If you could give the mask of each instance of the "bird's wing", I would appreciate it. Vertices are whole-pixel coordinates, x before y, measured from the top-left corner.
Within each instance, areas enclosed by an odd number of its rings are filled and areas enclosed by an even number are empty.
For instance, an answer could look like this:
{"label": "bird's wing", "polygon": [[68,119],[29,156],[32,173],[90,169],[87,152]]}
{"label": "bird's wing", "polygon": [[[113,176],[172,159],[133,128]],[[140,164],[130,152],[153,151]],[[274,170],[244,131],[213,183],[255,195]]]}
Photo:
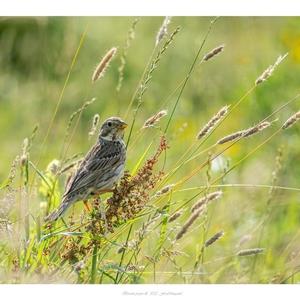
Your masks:
{"label": "bird's wing", "polygon": [[111,143],[96,144],[88,153],[78,168],[76,172],[72,177],[67,187],[65,192],[64,197],[69,198],[69,196],[73,194],[84,193],[97,185],[100,189],[102,187],[99,183],[102,179],[104,184],[108,180],[113,169],[118,166],[123,158],[122,149],[122,143],[115,142]]}

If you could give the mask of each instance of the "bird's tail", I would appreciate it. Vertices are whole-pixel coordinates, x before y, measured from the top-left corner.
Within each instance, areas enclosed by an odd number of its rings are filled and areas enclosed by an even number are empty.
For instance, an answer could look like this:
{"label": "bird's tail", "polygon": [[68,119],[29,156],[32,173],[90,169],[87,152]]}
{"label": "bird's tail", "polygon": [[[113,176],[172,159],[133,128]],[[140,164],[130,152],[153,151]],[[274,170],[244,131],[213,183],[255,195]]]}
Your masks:
{"label": "bird's tail", "polygon": [[45,221],[48,222],[53,222],[55,221],[65,213],[70,204],[67,202],[62,202],[60,206],[53,212],[49,214],[49,215],[45,217]]}

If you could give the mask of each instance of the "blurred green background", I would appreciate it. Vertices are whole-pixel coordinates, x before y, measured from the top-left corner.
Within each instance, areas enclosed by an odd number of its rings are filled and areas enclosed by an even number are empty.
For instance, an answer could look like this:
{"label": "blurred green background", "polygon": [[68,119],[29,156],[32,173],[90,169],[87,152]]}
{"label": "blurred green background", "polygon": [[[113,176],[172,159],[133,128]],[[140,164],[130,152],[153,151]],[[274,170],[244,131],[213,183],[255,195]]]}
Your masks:
{"label": "blurred green background", "polygon": [[[91,86],[91,75],[95,66],[106,51],[113,46],[118,46],[120,51],[125,43],[127,33],[134,18],[130,17],[75,17],[69,18],[49,17],[47,18],[2,18],[0,22],[0,134],[1,142],[0,179],[6,176],[11,160],[19,153],[23,138],[29,135],[36,123],[40,124],[38,139],[43,137],[49,124],[82,33],[87,29],[87,34],[65,92],[50,138],[56,141],[62,140],[69,116],[75,110],[88,98],[97,97],[97,101],[86,110],[72,145],[72,151],[84,151],[83,147],[93,114],[99,113],[102,120],[113,114],[124,114],[136,86],[154,46],[156,33],[164,18],[158,17],[149,17],[141,18],[136,27],[136,35],[128,52],[123,86],[120,92],[116,93],[121,50],[113,62],[104,79]],[[259,18],[255,17],[241,18],[237,17],[231,18],[225,17],[218,20],[205,45],[204,53],[223,42],[226,46],[225,51],[215,61],[197,68],[186,89],[177,112],[176,124],[187,122],[189,127],[186,134],[193,138],[197,131],[222,105],[232,103],[242,95],[252,84],[256,77],[282,53],[289,52],[288,60],[279,67],[272,79],[261,88],[257,89],[233,117],[227,120],[223,133],[254,124],[286,100],[298,92],[298,80],[300,69],[300,27],[298,18]],[[174,17],[170,26],[170,30],[179,24],[182,28],[174,43],[162,59],[144,99],[144,104],[138,119],[141,125],[144,120],[158,110],[162,102],[185,76],[207,28],[210,18],[196,17]],[[57,142],[47,144],[49,159],[57,155],[61,144]],[[288,116],[295,106],[284,111],[283,115]],[[296,147],[297,140],[293,139],[291,147]],[[39,150],[36,142],[33,152]],[[293,128],[293,133],[297,135],[297,130]],[[284,141],[289,143],[289,135]]]}
{"label": "blurred green background", "polygon": [[[31,160],[36,161],[40,154],[41,146],[82,34],[86,31],[86,36],[67,85],[39,168],[44,169],[51,160],[59,157],[69,117],[76,110],[87,100],[96,97],[96,101],[85,110],[69,149],[69,155],[86,152],[93,142],[88,140],[88,133],[94,113],[99,113],[101,121],[112,115],[124,116],[126,110],[154,47],[156,34],[163,21],[163,17],[144,17],[139,19],[133,40],[127,54],[123,85],[120,92],[116,91],[119,75],[120,58],[133,17],[78,17],[66,18],[51,17],[47,18],[0,18],[0,135],[1,143],[0,176],[1,182],[7,177],[12,159],[21,152],[23,138],[30,135],[37,122],[40,127],[31,151]],[[166,164],[166,169],[170,170],[189,144],[193,142],[198,131],[222,106],[234,103],[252,87],[257,77],[281,54],[289,52],[287,59],[277,68],[269,80],[258,87],[209,139],[205,148],[224,135],[256,124],[299,92],[300,64],[300,18],[284,17],[263,18],[259,17],[221,17],[216,23],[208,38],[201,55],[221,44],[225,44],[225,51],[212,61],[197,66],[185,89],[168,133],[171,149]],[[161,105],[185,77],[207,30],[211,17],[173,17],[168,32],[181,25],[181,30],[161,60],[146,91],[133,134],[133,139],[147,118],[162,109],[172,110],[176,97],[172,96],[166,105]],[[294,127],[278,135],[226,177],[224,183],[271,184],[277,150],[281,145],[283,153],[282,169],[277,184],[292,187],[299,187],[300,169],[299,125]],[[268,189],[243,189],[225,190],[226,201],[222,201],[215,209],[211,233],[223,228],[229,238],[209,258],[221,255],[238,243],[243,236],[261,220],[268,195]],[[287,262],[276,258],[288,248],[296,257],[300,251],[300,244],[288,244],[297,240],[299,224],[299,192],[277,191],[272,225],[268,229],[264,242],[272,245],[275,252],[268,252],[265,261],[273,275],[262,273],[260,278],[275,276],[274,266],[281,268]],[[300,109],[299,101],[295,101],[273,118],[280,118],[271,128],[257,136],[238,143],[217,160],[223,167],[226,161],[232,165],[264,140],[292,114]],[[91,83],[93,70],[105,52],[114,46],[118,47],[118,53],[105,75],[99,82]],[[153,130],[149,129],[134,148],[129,148],[127,168],[133,167],[153,136]],[[207,158],[207,153],[178,174],[177,179],[184,176]],[[206,183],[206,173],[202,172],[184,186],[189,187]],[[186,251],[193,257],[196,237],[192,235],[186,241]],[[220,282],[235,280],[227,273],[218,277]],[[215,162],[211,172],[220,173],[220,167]],[[132,110],[127,119],[129,123],[132,119]],[[177,193],[176,199],[180,201],[181,194]],[[255,241],[247,246],[258,246]],[[164,129],[167,117],[161,123]],[[184,200],[191,194],[185,193]],[[290,263],[294,265],[294,255]],[[156,280],[164,282],[165,278]]]}

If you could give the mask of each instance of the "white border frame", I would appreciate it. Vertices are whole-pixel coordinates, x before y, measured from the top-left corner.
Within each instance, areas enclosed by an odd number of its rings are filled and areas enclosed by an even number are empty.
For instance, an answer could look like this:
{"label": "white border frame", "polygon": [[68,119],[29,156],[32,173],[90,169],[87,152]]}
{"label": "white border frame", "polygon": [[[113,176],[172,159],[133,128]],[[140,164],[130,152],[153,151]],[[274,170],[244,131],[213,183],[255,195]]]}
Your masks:
{"label": "white border frame", "polygon": [[[51,0],[2,0],[0,16],[131,16],[226,16],[291,16],[300,15],[300,3],[296,0],[166,0]],[[300,296],[300,285],[190,285],[112,285],[25,285],[0,285],[1,299],[23,299],[37,300],[69,299],[73,300],[94,299],[152,299],[156,298],[181,299],[203,299],[242,300],[264,299],[281,300],[293,295]]]}
{"label": "white border frame", "polygon": [[7,0],[3,0],[1,4],[1,10],[0,15],[4,16],[20,16],[24,15],[41,16],[104,16],[151,16],[158,15],[163,16],[167,15],[176,16],[230,16],[234,15],[245,16],[280,16],[284,15],[291,16],[300,15],[300,3],[296,0]]}
{"label": "white border frame", "polygon": [[151,284],[147,285],[74,285],[44,285],[20,284],[18,285],[4,285],[0,286],[1,294],[1,299],[43,300],[64,299],[80,300],[87,299],[145,299],[205,299],[242,300],[265,299],[280,300],[285,299],[292,295],[299,295],[300,289],[300,285],[249,285],[240,284],[234,285],[230,284],[226,285],[211,285],[203,284],[183,285],[171,284],[155,285]]}

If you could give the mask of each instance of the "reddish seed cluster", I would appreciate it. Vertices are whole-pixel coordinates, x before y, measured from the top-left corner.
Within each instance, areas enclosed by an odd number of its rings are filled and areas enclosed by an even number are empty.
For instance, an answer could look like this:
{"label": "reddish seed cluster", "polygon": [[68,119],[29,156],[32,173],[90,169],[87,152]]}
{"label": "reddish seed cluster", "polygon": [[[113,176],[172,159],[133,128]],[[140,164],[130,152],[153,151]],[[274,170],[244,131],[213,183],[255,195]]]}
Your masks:
{"label": "reddish seed cluster", "polygon": [[103,233],[107,230],[113,232],[115,227],[134,217],[143,209],[150,199],[150,193],[163,176],[163,171],[154,172],[154,166],[158,161],[160,154],[168,148],[166,140],[162,135],[159,146],[155,154],[145,162],[144,166],[139,170],[135,176],[132,176],[126,171],[119,184],[115,189],[112,196],[107,201],[108,206],[105,213],[105,217],[101,216],[100,212],[96,214],[88,228],[88,230],[94,233]]}

